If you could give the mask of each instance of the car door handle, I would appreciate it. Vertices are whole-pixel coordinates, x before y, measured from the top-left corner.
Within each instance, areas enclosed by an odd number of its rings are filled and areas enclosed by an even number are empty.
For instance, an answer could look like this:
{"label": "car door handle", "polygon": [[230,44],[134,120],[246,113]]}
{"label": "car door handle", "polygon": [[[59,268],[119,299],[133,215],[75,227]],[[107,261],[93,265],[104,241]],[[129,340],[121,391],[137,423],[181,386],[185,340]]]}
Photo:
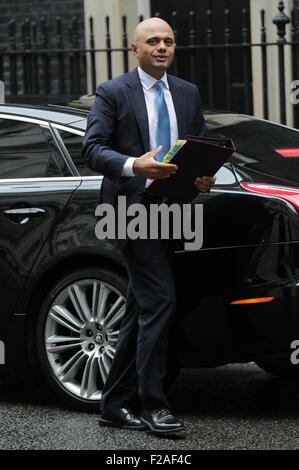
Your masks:
{"label": "car door handle", "polygon": [[4,210],[4,213],[9,216],[15,216],[20,215],[28,217],[35,217],[40,216],[44,214],[46,214],[46,210],[45,210],[41,208],[13,208],[15,209],[10,209]]}
{"label": "car door handle", "polygon": [[36,208],[28,207],[26,208],[16,208],[4,210],[4,213],[12,222],[17,223],[22,225],[28,223],[31,217],[38,217],[47,213],[47,211],[43,209],[39,208]]}

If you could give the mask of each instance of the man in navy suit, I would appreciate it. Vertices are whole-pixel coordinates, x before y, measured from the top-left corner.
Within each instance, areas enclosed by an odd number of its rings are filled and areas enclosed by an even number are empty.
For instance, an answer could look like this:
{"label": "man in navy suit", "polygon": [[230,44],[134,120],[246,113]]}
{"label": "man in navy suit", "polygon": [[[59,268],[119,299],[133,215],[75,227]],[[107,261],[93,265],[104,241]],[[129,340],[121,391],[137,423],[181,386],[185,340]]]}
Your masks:
{"label": "man in navy suit", "polygon": [[[197,86],[166,73],[173,60],[175,47],[173,31],[165,21],[159,18],[149,18],[137,26],[131,47],[139,66],[131,72],[103,83],[97,88],[95,102],[89,114],[86,134],[83,145],[83,152],[87,165],[104,176],[100,194],[100,203],[108,203],[117,208],[118,196],[126,196],[126,206],[139,202],[147,207],[152,202],[163,201],[149,198],[145,190],[151,179],[167,178],[177,170],[176,165],[162,163],[158,158],[170,149],[160,145],[161,125],[164,133],[168,134],[170,146],[187,135],[205,135],[204,119],[200,109],[200,99]],[[124,256],[129,279],[126,308],[119,335],[115,356],[102,393],[100,423],[133,429],[147,429],[162,433],[181,430],[184,425],[171,414],[163,383],[166,374],[169,327],[174,314],[176,297],[169,259],[169,246],[165,240],[155,239],[140,239],[132,240],[128,238],[110,241]],[[197,177],[194,182],[199,192],[207,192],[215,184],[215,177]],[[138,409],[142,409],[140,417],[137,413]],[[160,101],[157,105],[158,94]]]}

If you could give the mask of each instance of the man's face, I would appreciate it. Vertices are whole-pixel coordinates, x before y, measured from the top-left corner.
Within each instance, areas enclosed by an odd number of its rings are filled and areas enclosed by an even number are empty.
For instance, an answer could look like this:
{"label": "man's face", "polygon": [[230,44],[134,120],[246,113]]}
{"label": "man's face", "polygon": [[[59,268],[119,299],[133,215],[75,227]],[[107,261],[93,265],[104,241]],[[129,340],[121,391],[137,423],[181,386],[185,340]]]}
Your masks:
{"label": "man's face", "polygon": [[173,32],[167,23],[158,21],[157,22],[153,21],[143,26],[136,35],[135,41],[131,43],[132,50],[138,61],[139,66],[147,73],[158,79],[161,78],[164,73],[170,66],[174,58],[175,46]]}

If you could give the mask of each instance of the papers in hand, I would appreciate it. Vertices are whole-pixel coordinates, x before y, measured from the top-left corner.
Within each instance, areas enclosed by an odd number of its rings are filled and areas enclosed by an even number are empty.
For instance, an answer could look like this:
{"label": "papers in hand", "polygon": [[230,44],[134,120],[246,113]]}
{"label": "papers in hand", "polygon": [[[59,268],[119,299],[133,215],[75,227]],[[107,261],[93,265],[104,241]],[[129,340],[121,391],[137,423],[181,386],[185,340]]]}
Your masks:
{"label": "papers in hand", "polygon": [[168,178],[153,180],[146,190],[152,194],[169,197],[180,202],[186,202],[190,201],[197,195],[198,191],[194,184],[195,177],[208,176],[213,176],[226,161],[235,150],[234,144],[231,139],[215,138],[195,136],[187,136],[186,140],[178,140],[165,156],[163,161],[166,163],[175,163],[178,167],[177,172]]}
{"label": "papers in hand", "polygon": [[186,140],[177,140],[177,142],[172,146],[168,152],[164,157],[163,162],[165,163],[169,163],[171,160],[179,150],[186,142]]}

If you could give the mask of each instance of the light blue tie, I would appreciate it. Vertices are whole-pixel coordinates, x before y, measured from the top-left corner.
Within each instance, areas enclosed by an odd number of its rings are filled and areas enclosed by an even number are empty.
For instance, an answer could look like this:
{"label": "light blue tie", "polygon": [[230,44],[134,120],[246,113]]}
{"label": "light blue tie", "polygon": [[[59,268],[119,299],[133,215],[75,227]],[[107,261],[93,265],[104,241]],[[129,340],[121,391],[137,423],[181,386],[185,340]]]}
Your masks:
{"label": "light blue tie", "polygon": [[158,95],[156,101],[158,119],[157,134],[157,138],[156,142],[157,146],[162,145],[162,150],[157,156],[156,154],[156,159],[161,162],[169,150],[170,148],[170,122],[168,110],[164,95],[163,86],[164,88],[164,82],[160,80],[155,83],[154,86],[158,91]]}

